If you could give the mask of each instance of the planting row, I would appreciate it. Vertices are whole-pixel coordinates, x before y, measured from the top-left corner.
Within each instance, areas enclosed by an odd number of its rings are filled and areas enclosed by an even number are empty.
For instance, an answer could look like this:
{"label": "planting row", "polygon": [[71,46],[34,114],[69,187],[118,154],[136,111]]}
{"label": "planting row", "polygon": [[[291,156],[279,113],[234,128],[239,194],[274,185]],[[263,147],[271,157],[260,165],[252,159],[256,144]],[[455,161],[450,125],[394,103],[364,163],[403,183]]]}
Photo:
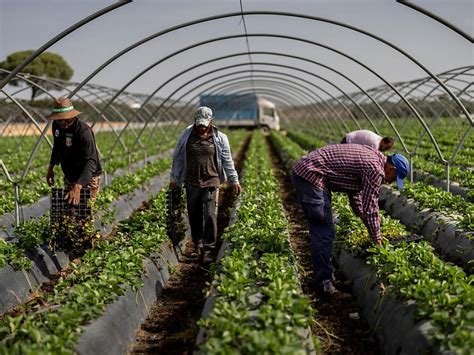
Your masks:
{"label": "planting row", "polygon": [[[61,243],[62,239],[57,238],[58,233],[50,227],[47,215],[41,218],[23,223],[13,233],[19,239],[18,243],[8,243],[0,238],[0,256],[2,280],[2,289],[0,293],[0,310],[5,310],[21,302],[38,285],[47,280],[69,262],[70,257],[63,252],[51,254],[56,244]],[[95,240],[98,235],[93,227],[98,228],[102,235],[106,235],[117,222],[127,217],[146,200],[153,196],[157,188],[163,185],[163,172],[170,167],[170,158],[164,158],[153,163],[149,163],[143,168],[134,173],[118,177],[99,194],[95,206],[97,210],[94,226],[89,223],[85,224],[89,230],[82,228],[82,232],[73,224],[68,228],[68,223],[61,226],[61,235],[68,235],[67,239],[79,245],[68,245],[66,250],[84,249],[84,244]],[[246,132],[239,131],[230,136],[230,144],[234,149],[241,143]],[[43,270],[48,263],[48,271]],[[8,262],[11,266],[5,267]]]}
{"label": "planting row", "polygon": [[[31,266],[31,262],[28,258],[24,257],[25,253],[31,252],[41,245],[49,243],[51,235],[49,220],[49,216],[46,215],[36,220],[31,220],[23,222],[14,231],[14,236],[18,242],[16,243],[7,242],[0,238],[0,244],[3,250],[0,256],[0,267],[10,264],[18,269],[27,269]],[[99,214],[102,210],[102,223],[114,218],[113,211],[108,210],[111,203],[116,200],[119,196],[124,195],[143,185],[153,177],[161,174],[169,168],[171,164],[171,158],[164,158],[155,162],[147,164],[144,168],[138,170],[131,174],[116,178],[99,193],[94,207]]]}
{"label": "planting row", "polygon": [[[468,353],[474,346],[474,276],[467,276],[462,269],[445,262],[437,257],[431,245],[427,242],[391,244],[386,241],[382,247],[372,247],[364,225],[350,210],[348,199],[335,197],[334,207],[339,219],[337,227],[337,240],[342,249],[339,255],[340,263],[344,263],[343,259],[347,259],[347,255],[365,260],[364,264],[369,265],[368,272],[352,275],[352,279],[361,278],[358,292],[364,302],[370,301],[370,305],[364,307],[369,323],[375,328],[386,351],[393,352],[397,349],[409,353],[422,353],[438,351],[446,351],[458,353]],[[407,233],[402,225],[395,224],[383,235],[385,239],[392,240],[394,236],[402,236]],[[377,285],[379,291],[376,300],[380,303],[374,303],[373,296],[369,296],[370,289],[369,280],[376,272],[377,280],[372,283]],[[354,263],[348,263],[347,273],[354,272]],[[382,232],[386,228],[386,220],[382,219]],[[386,309],[391,309],[394,314],[390,314]]]}
{"label": "planting row", "polygon": [[309,331],[309,326],[313,320],[313,311],[309,304],[309,300],[303,296],[297,274],[298,265],[292,252],[288,238],[288,225],[280,199],[275,197],[275,191],[278,191],[278,184],[273,174],[268,152],[261,133],[255,133],[246,156],[243,184],[244,188],[237,214],[235,223],[227,229],[223,236],[224,242],[224,254],[218,265],[212,284],[211,299],[213,307],[209,315],[199,322],[202,328],[199,340],[200,350],[205,353],[304,353],[313,352],[314,348]]}
{"label": "planting row", "polygon": [[[27,136],[23,137],[3,137],[0,146],[1,158],[9,170],[10,175],[14,176],[20,174],[24,168],[29,157],[39,137],[35,136]],[[140,137],[140,143],[148,149],[148,155],[152,155],[157,150],[153,147],[159,147],[156,143],[157,139],[161,142],[166,141],[170,135],[175,136],[176,132],[179,128],[172,126],[168,127],[147,128]],[[125,146],[127,150],[131,148],[140,132],[140,129],[129,129],[122,134],[121,139],[123,143],[119,143],[114,150],[109,158],[110,169],[114,170],[124,166],[120,164],[121,157],[127,153],[124,147]],[[116,140],[119,132],[115,133],[111,131],[102,131],[94,133],[97,146],[101,153],[108,156],[109,152]],[[51,151],[46,141],[42,141],[31,165],[32,170],[39,169],[44,170],[44,168],[49,162]],[[138,149],[132,153],[138,160],[144,158],[138,156],[144,154],[144,150]]]}
{"label": "planting row", "polygon": [[[474,158],[474,145],[473,140],[468,137],[459,151],[456,156],[454,162],[450,167],[450,179],[460,184],[461,186],[472,189],[474,186],[474,173],[472,169],[472,162]],[[434,147],[427,134],[425,134],[419,149],[417,149],[414,162],[416,168],[433,175],[442,179],[446,179],[445,165],[440,162]],[[461,138],[460,132],[464,132],[469,128],[466,122],[461,129],[450,127],[453,125],[448,120],[444,120],[444,126],[438,128],[433,130],[436,139],[444,156],[449,159]],[[420,134],[420,126],[416,120],[407,121],[403,119],[393,119],[397,127],[403,127],[402,136],[409,149],[414,149],[418,141]],[[313,130],[315,138],[316,137],[330,143],[337,143],[341,141],[342,136],[331,133],[325,133],[320,130]],[[376,122],[379,129],[382,133],[393,137],[393,131],[387,122]],[[301,135],[305,137],[306,133],[295,132],[297,136]],[[401,145],[397,144],[396,149],[401,151]]]}
{"label": "planting row", "polygon": [[[427,242],[413,243],[397,243],[393,240],[403,240],[409,233],[403,225],[381,214],[381,231],[384,242],[382,247],[373,247],[366,228],[360,219],[353,214],[346,196],[334,194],[333,205],[337,218],[336,246],[339,263],[348,278],[354,281],[354,288],[369,323],[376,333],[385,352],[393,353],[423,353],[437,350],[461,353],[468,353],[474,346],[474,276],[467,276],[463,270],[438,258],[431,247]],[[286,150],[287,139],[276,134],[271,135],[280,151],[284,152],[288,162],[298,160],[302,153],[290,141]]]}
{"label": "planting row", "polygon": [[[175,127],[170,127],[160,144],[156,144],[155,137],[149,134],[143,137],[149,137],[150,141],[144,142],[148,148],[146,152],[142,149],[131,152],[129,158],[121,145],[118,145],[112,156],[106,163],[102,162],[103,167],[109,174],[118,169],[127,166],[136,161],[143,159],[148,155],[162,152],[170,148],[175,143],[177,133]],[[20,185],[20,189],[19,200],[21,205],[25,205],[35,203],[43,196],[48,194],[49,188],[45,180],[45,174],[46,168],[49,163],[50,151],[48,146],[47,150],[35,158],[35,163],[39,164],[37,169],[30,170]],[[6,213],[13,211],[15,204],[14,190],[12,184],[2,177],[0,180],[0,191],[2,191],[0,198],[0,216]],[[110,149],[115,140],[115,135],[110,132],[99,132],[97,139],[98,147],[104,149]],[[11,152],[7,157],[16,162],[17,169],[22,169],[24,166],[28,157],[22,157],[21,155],[24,150],[20,149],[20,155]],[[124,135],[125,144],[131,145],[134,141],[138,132],[127,131]],[[57,179],[57,185],[62,186],[62,179]],[[21,139],[29,139],[33,137],[25,137]],[[7,163],[8,170],[12,167]]]}
{"label": "planting row", "polygon": [[[406,182],[405,189],[395,193],[404,196],[405,200],[392,199],[390,203],[386,203],[392,190],[382,186],[381,199],[391,215],[416,229],[417,233],[422,233],[441,253],[469,270],[469,259],[472,254],[472,242],[469,235],[473,230],[474,212],[474,204],[467,202],[460,197],[422,182],[412,184]],[[287,151],[290,153],[282,153],[298,157],[305,153],[299,145],[313,149],[315,145],[323,142],[312,143],[306,135],[289,133],[291,140],[273,132],[272,137],[283,151]],[[407,199],[413,202],[413,207],[408,211],[404,211],[410,203]],[[292,166],[294,162],[291,158],[288,164]],[[296,140],[299,144],[291,141]],[[431,211],[437,213],[429,213]]]}
{"label": "planting row", "polygon": [[61,276],[51,291],[39,295],[34,307],[24,306],[17,312],[3,316],[0,325],[0,354],[74,353],[78,342],[78,338],[86,325],[101,315],[107,306],[130,289],[137,290],[142,284],[141,276],[143,272],[144,257],[156,255],[167,238],[166,231],[166,194],[163,190],[149,205],[149,209],[135,213],[129,220],[121,223],[113,238],[97,242],[95,248],[86,252],[79,264],[72,263],[69,270]]}

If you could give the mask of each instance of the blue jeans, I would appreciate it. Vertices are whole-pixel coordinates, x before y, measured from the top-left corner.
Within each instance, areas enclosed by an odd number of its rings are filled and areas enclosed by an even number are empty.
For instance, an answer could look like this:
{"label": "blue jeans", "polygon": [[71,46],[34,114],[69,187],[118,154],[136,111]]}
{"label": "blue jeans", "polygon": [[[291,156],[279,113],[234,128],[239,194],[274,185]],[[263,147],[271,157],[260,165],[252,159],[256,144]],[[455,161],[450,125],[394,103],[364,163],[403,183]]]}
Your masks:
{"label": "blue jeans", "polygon": [[309,225],[309,230],[311,241],[311,251],[312,263],[314,274],[314,280],[315,286],[320,286],[323,280],[332,280],[334,269],[331,262],[332,255],[333,241],[335,237],[335,229],[332,212],[331,201],[331,196],[316,187],[308,181],[292,173],[292,179],[297,195],[298,199]]}

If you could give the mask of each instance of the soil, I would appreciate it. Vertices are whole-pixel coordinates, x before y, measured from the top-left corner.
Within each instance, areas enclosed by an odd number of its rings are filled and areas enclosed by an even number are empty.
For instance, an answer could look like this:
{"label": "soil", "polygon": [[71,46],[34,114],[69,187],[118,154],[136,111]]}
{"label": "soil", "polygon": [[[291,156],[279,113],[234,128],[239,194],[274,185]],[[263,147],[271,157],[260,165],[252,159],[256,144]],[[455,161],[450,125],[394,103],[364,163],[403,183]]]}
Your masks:
{"label": "soil", "polygon": [[[201,317],[201,313],[206,299],[206,295],[212,276],[209,270],[210,264],[214,261],[220,246],[220,237],[228,224],[230,211],[235,197],[231,186],[224,186],[220,191],[218,209],[218,243],[211,260],[200,261],[192,242],[188,242],[176,270],[171,277],[157,301],[152,308],[148,317],[137,334],[135,343],[132,347],[130,354],[191,354],[195,349],[196,340],[199,329],[197,322]],[[239,151],[235,158],[236,170],[240,172],[243,161],[250,139],[250,133],[239,147]]]}
{"label": "soil", "polygon": [[[283,202],[290,225],[290,241],[294,252],[299,259],[302,269],[300,277],[304,294],[311,300],[311,306],[316,310],[315,323],[312,327],[312,333],[320,339],[323,353],[368,354],[379,354],[378,345],[371,333],[367,322],[363,319],[361,309],[350,294],[351,286],[340,271],[336,269],[336,281],[335,285],[338,291],[334,297],[329,298],[321,296],[314,292],[312,284],[313,273],[311,262],[310,239],[306,220],[302,212],[293,187],[290,176],[286,173],[276,152],[267,136],[267,142],[270,148],[272,162],[274,167],[275,174],[279,182]],[[358,314],[359,319],[351,319],[350,314]]]}

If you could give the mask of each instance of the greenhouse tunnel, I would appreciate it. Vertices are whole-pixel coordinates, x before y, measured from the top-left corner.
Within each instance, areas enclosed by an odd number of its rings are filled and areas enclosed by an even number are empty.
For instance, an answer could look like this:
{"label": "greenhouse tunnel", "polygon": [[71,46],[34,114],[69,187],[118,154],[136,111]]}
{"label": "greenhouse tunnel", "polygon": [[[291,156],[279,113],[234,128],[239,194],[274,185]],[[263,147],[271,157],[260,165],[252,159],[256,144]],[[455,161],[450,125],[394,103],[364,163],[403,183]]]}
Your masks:
{"label": "greenhouse tunnel", "polygon": [[[8,52],[0,57],[0,190],[0,353],[96,353],[320,353],[345,352],[360,354],[431,353],[466,353],[474,347],[474,304],[473,273],[474,193],[473,88],[472,37],[463,27],[472,22],[472,3],[462,0],[459,6],[426,1],[340,2],[214,0],[178,5],[170,1],[103,1],[74,4],[65,19],[18,40],[34,50],[13,67],[6,68]],[[299,159],[324,146],[338,145],[349,132],[365,129],[394,140],[393,150],[382,154],[402,154],[408,158],[408,173],[404,190],[385,184],[378,188],[382,247],[373,247],[364,221],[352,212],[353,204],[336,192],[330,198],[336,226],[331,258],[335,266],[334,281],[343,298],[329,301],[313,290],[310,232],[292,183],[291,169]],[[215,98],[213,123],[226,137],[243,192],[236,197],[229,182],[219,187],[216,207],[218,243],[209,265],[196,257],[186,209],[186,189],[172,190],[169,171],[176,162],[178,138],[194,120],[194,114],[205,98]],[[56,98],[69,97],[92,132],[102,170],[97,201],[85,204],[91,217],[80,228],[65,220],[64,227],[53,223],[55,190],[68,191],[57,166],[53,190],[45,178],[55,140],[50,117]],[[32,66],[52,50],[74,63],[75,74],[69,79],[36,74]],[[14,32],[22,6],[5,5],[8,50],[20,50]],[[57,236],[65,227],[74,243],[63,249]],[[233,117],[217,118],[231,107],[235,111]],[[39,19],[46,15],[27,0]],[[242,118],[251,112],[253,116],[250,124]],[[244,108],[245,99],[252,101],[252,109]]]}

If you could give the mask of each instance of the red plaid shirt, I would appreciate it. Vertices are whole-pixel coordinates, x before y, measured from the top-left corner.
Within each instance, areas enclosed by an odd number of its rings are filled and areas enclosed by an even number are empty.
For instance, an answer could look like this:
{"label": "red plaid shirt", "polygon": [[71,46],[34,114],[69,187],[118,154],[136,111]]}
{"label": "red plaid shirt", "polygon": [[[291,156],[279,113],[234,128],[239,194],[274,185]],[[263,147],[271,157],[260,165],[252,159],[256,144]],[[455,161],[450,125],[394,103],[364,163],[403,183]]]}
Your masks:
{"label": "red plaid shirt", "polygon": [[348,193],[353,212],[362,219],[374,241],[380,241],[380,223],[378,202],[379,198],[379,191],[385,175],[384,168],[387,158],[379,151],[367,146],[356,144],[334,144],[313,151],[298,161],[293,168],[295,174],[307,180],[317,187],[327,192],[335,191]]}

